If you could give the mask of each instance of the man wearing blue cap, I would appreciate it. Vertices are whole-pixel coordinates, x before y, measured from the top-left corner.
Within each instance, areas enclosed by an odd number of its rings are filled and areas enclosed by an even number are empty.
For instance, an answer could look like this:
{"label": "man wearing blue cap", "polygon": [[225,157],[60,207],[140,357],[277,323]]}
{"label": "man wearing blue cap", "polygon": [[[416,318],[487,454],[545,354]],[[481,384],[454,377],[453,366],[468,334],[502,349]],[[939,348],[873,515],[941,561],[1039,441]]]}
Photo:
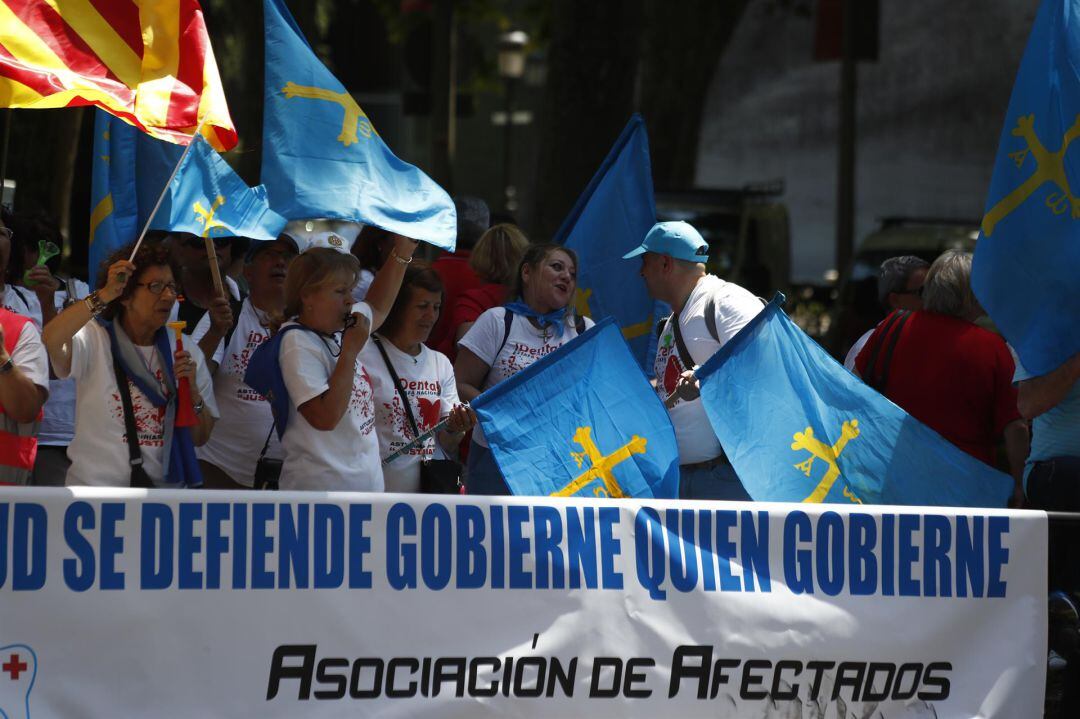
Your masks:
{"label": "man wearing blue cap", "polygon": [[750,500],[749,496],[736,475],[709,423],[691,371],[706,361],[762,309],[762,302],[744,288],[706,273],[705,263],[708,258],[708,245],[697,230],[687,222],[658,222],[647,234],[641,246],[625,255],[624,259],[642,256],[641,275],[651,296],[670,305],[674,313],[661,323],[654,367],[657,392],[667,406],[675,431],[680,457],[680,497],[686,499]]}

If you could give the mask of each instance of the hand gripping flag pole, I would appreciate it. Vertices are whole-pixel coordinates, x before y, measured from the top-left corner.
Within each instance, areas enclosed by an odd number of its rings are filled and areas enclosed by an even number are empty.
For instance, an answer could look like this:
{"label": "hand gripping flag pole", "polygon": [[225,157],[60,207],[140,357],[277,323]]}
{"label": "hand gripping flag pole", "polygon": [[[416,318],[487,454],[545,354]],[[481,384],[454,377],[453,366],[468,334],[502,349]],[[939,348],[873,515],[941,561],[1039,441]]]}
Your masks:
{"label": "hand gripping flag pole", "polygon": [[[428,439],[434,436],[439,432],[446,428],[449,423],[449,416],[418,436],[411,440],[403,446],[389,455],[382,461],[382,465],[385,466],[407,453],[414,447],[423,444]],[[469,407],[468,402],[462,406]]]}

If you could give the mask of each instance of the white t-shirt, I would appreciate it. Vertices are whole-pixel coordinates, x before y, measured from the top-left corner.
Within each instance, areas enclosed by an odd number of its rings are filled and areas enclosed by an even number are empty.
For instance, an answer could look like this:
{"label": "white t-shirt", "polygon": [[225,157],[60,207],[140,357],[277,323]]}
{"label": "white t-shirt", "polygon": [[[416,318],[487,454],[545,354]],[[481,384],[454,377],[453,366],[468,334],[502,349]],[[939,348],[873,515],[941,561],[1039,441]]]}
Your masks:
{"label": "white t-shirt", "polygon": [[[419,355],[415,357],[398,349],[388,339],[380,338],[408,397],[418,429],[422,433],[444,419],[459,402],[452,366],[446,356],[423,345]],[[380,450],[380,458],[384,458],[415,437],[384,361],[374,341],[368,341],[360,355],[361,362],[369,374],[373,388],[376,416],[376,429]],[[386,492],[418,492],[420,488],[420,461],[431,459],[435,452],[435,438],[431,438],[421,447],[415,447],[383,468]]]}
{"label": "white t-shirt", "polygon": [[[338,346],[335,341],[306,330],[295,330],[287,333],[281,340],[279,362],[291,402],[287,428],[282,441],[285,456],[280,481],[281,490],[364,491],[381,492],[384,488],[375,423],[373,395],[369,373],[357,357],[348,408],[333,430],[321,431],[312,427],[298,410],[300,405],[328,391],[330,377],[337,362]],[[353,309],[372,319],[371,308],[365,303],[358,303]]]}
{"label": "white t-shirt", "polygon": [[361,269],[359,275],[358,280],[353,289],[352,294],[354,302],[360,302],[364,300],[374,278],[374,273],[367,269]]}
{"label": "white t-shirt", "polygon": [[[76,388],[74,379],[50,379],[49,384],[49,398],[44,407],[44,414],[39,433],[39,445],[65,446],[69,444],[74,435]],[[67,283],[61,281],[60,289],[54,293],[54,303],[57,314],[62,311],[68,298]],[[89,286],[80,280],[72,279],[71,284],[74,289],[74,299],[84,299],[89,293]],[[44,320],[39,317],[38,321]]]}
{"label": "white t-shirt", "polygon": [[[123,407],[115,377],[108,331],[96,321],[90,321],[74,337],[71,343],[71,368],[69,376],[77,381],[75,435],[68,448],[68,456],[72,463],[66,477],[66,485],[115,486],[130,486],[130,470]],[[156,408],[129,378],[128,383],[144,469],[157,486],[170,487],[163,481],[164,431],[165,408]],[[207,410],[216,418],[219,414],[213,392],[213,385],[203,357],[195,343],[188,341],[184,346],[197,364],[197,386]],[[164,377],[164,365],[155,347],[135,347],[161,382]],[[57,376],[65,376],[58,367],[54,366]]]}
{"label": "white t-shirt", "polygon": [[855,343],[851,348],[845,357],[844,362],[844,367],[850,371],[855,372],[855,362],[857,357],[873,334],[876,329],[876,326],[863,334]]}
{"label": "white t-shirt", "polygon": [[[469,350],[490,367],[482,391],[486,390],[529,366],[539,359],[555,351],[577,335],[573,319],[568,315],[562,336],[555,335],[549,327],[546,332],[534,326],[527,318],[515,316],[506,343],[502,344],[505,333],[505,307],[496,307],[484,311],[459,342],[459,346]],[[488,446],[479,425],[473,431],[473,440],[482,446]],[[588,329],[594,325],[591,319],[584,318],[584,328]]]}
{"label": "white t-shirt", "polygon": [[23,327],[15,344],[11,357],[13,364],[37,386],[49,390],[48,356],[37,327],[31,322],[27,322]]}
{"label": "white t-shirt", "polygon": [[14,313],[29,317],[36,325],[40,331],[42,325],[42,310],[40,302],[36,294],[30,289],[23,287],[18,287],[8,284],[0,292],[0,306]]}
{"label": "white t-shirt", "polygon": [[[654,365],[657,393],[663,401],[672,393],[683,371],[697,367],[704,363],[763,309],[760,300],[744,288],[711,275],[706,275],[700,279],[688,298],[679,318],[681,335],[695,367],[685,367],[679,356],[671,322],[665,322],[661,328]],[[713,459],[721,454],[722,448],[711,427],[701,399],[691,401],[679,400],[668,410],[676,434],[680,464],[693,464]],[[718,340],[710,333],[704,316],[707,303],[711,297],[715,305],[715,315]]]}
{"label": "white t-shirt", "polygon": [[[254,484],[254,474],[257,461],[269,434],[271,438],[265,456],[278,459],[284,455],[275,430],[271,432],[273,417],[269,403],[243,381],[251,353],[270,338],[265,316],[251,304],[250,298],[245,298],[227,349],[223,338],[212,357],[219,366],[214,377],[214,394],[222,416],[209,441],[197,449],[198,458],[216,465],[238,483],[251,488]],[[210,330],[210,316],[208,312],[200,321],[192,334],[192,341],[196,343]]]}

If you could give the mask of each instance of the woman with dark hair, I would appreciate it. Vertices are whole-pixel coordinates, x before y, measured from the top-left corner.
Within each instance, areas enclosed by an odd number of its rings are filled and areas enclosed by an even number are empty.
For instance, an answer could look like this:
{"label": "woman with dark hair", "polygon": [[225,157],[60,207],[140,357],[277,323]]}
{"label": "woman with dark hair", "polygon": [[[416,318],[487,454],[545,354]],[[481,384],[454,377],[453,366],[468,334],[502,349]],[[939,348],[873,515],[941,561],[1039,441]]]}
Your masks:
{"label": "woman with dark hair", "polygon": [[279,365],[289,397],[288,423],[281,441],[285,456],[280,477],[280,489],[382,491],[384,486],[375,427],[375,414],[370,376],[358,357],[372,329],[380,327],[388,314],[417,243],[409,238],[395,236],[395,247],[373,281],[366,300],[354,305],[351,294],[360,272],[358,259],[342,249],[325,246],[309,248],[290,263],[286,279],[284,316],[291,319],[280,327]]}
{"label": "woman with dark hair", "polygon": [[[381,457],[385,458],[444,419],[450,418],[446,430],[438,435],[443,452],[450,453],[476,421],[473,412],[459,403],[452,365],[445,355],[424,345],[439,315],[443,289],[439,275],[428,267],[414,265],[407,268],[399,293],[383,326],[361,352],[361,361],[369,374],[374,392],[377,431]],[[435,458],[436,448],[434,440],[430,439],[382,468],[387,492],[418,492],[421,488],[420,474],[421,462]]]}
{"label": "woman with dark hair", "polygon": [[[68,307],[44,327],[43,338],[57,377],[77,379],[75,434],[67,452],[72,462],[65,479],[67,485],[188,487],[202,484],[193,446],[207,442],[217,416],[211,378],[196,343],[188,342],[185,350],[176,351],[166,326],[178,291],[167,248],[159,244],[144,244],[130,262],[131,247],[120,248],[103,264],[97,283],[100,289]],[[179,382],[187,378],[197,424],[189,428],[176,426]]]}
{"label": "woman with dark hair", "polygon": [[353,298],[356,303],[364,300],[376,273],[383,265],[394,248],[394,234],[374,226],[366,225],[360,231],[350,250],[353,255],[358,259],[360,266],[359,277],[353,291]]}
{"label": "woman with dark hair", "polygon": [[[455,367],[459,397],[469,402],[483,391],[524,369],[540,358],[553,352],[593,324],[589,319],[576,317],[572,305],[576,287],[576,254],[571,250],[555,244],[532,245],[525,253],[518,268],[512,296],[515,302],[485,311],[460,341]],[[467,488],[470,494],[509,494],[508,490],[479,427],[474,432],[468,460]]]}
{"label": "woman with dark hair", "polygon": [[[82,280],[57,274],[61,258],[57,253],[43,265],[38,262],[43,242],[53,244],[58,250],[63,244],[63,238],[54,219],[44,212],[17,212],[11,218],[12,239],[10,258],[7,269],[12,301],[21,301],[31,313],[35,308],[30,298],[36,299],[39,312],[27,316],[42,328],[68,305],[87,296],[90,288]],[[38,435],[38,450],[31,482],[36,485],[62,486],[70,463],[66,451],[74,435],[76,390],[74,379],[49,379],[49,398],[45,405]]]}
{"label": "woman with dark hair", "polygon": [[16,314],[30,318],[39,328],[43,326],[43,310],[41,301],[36,293],[11,281],[11,278],[21,278],[25,262],[22,249],[29,226],[24,216],[13,213],[6,208],[0,208],[0,215],[3,225],[8,228],[8,233],[0,238],[0,307]]}

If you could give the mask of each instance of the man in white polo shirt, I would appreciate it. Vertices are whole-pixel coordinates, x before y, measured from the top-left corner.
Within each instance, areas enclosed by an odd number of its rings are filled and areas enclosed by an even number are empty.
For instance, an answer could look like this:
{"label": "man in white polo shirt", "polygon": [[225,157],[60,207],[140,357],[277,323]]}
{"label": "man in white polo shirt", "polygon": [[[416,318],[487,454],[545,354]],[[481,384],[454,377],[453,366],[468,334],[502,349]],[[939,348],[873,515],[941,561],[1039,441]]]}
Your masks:
{"label": "man in white polo shirt", "polygon": [[672,306],[673,314],[661,323],[654,367],[657,393],[667,404],[676,435],[680,458],[680,497],[686,499],[750,500],[727,458],[708,420],[691,371],[705,362],[762,309],[762,301],[743,288],[706,273],[705,262],[708,257],[708,246],[697,230],[686,222],[661,222],[652,227],[641,246],[624,256],[628,259],[641,256],[641,275],[651,296]]}

